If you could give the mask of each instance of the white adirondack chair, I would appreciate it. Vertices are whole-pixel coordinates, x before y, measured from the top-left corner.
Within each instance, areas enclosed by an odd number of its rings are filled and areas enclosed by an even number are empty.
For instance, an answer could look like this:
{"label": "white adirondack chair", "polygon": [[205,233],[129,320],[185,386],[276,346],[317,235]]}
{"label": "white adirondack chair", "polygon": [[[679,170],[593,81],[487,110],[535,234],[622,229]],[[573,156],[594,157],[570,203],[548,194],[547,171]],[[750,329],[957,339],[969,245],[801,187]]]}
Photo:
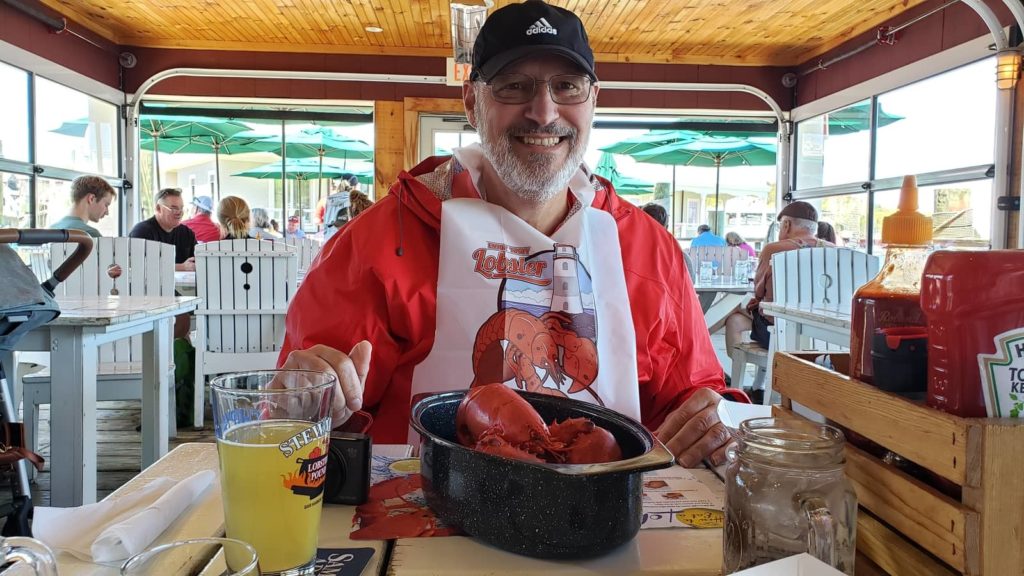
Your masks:
{"label": "white adirondack chair", "polygon": [[284,242],[241,239],[199,244],[196,249],[196,278],[197,294],[202,300],[196,312],[197,325],[194,417],[197,428],[203,426],[206,376],[231,372],[274,368],[283,343],[285,314],[297,287],[297,249]]}
{"label": "white adirondack chair", "polygon": [[[775,302],[787,305],[807,305],[836,306],[842,309],[850,309],[855,291],[876,275],[880,267],[879,257],[859,251],[843,248],[807,248],[775,254],[772,258],[773,280],[773,297]],[[767,374],[765,392],[765,402],[769,404],[771,395],[771,372],[770,359],[778,348],[781,340],[780,330],[786,329],[777,321],[766,356]],[[829,336],[822,334],[821,341],[832,347],[848,347],[848,342],[835,341]],[[809,332],[803,335],[814,339],[816,333]]]}
{"label": "white adirondack chair", "polygon": [[[111,294],[111,288],[116,287],[119,295],[146,296],[174,296],[175,249],[173,245],[143,239],[118,237],[96,239],[93,251],[80,268],[57,287],[56,296],[103,296]],[[138,335],[101,346],[99,350],[97,382],[97,400],[119,400],[142,399],[142,336]],[[39,406],[51,402],[49,370],[45,370],[22,376],[24,389],[24,405],[23,416],[28,444],[34,449],[38,430]],[[50,244],[50,262],[63,262],[75,249],[77,245],[66,243]],[[171,432],[173,437],[175,425],[172,377],[169,407]],[[108,276],[107,268],[114,263],[121,265],[122,274],[116,281]]]}
{"label": "white adirondack chair", "polygon": [[[878,257],[858,251],[844,248],[827,247],[823,248],[807,248],[779,253],[772,256],[773,299],[776,303],[794,305],[813,305],[849,307],[855,290],[876,275],[879,267]],[[744,342],[733,347],[730,353],[733,365],[732,372],[733,386],[740,387],[746,364],[753,363],[760,369],[755,387],[769,369],[769,359],[777,347],[779,338],[777,332],[772,337],[770,344],[771,350],[766,350],[753,342]],[[843,345],[838,342],[829,342],[831,346]],[[770,389],[766,389],[766,398],[770,397]]]}
{"label": "white adirondack chair", "polygon": [[283,241],[288,245],[296,248],[297,262],[297,269],[303,271],[307,271],[323,246],[316,240],[309,238],[287,238]]}

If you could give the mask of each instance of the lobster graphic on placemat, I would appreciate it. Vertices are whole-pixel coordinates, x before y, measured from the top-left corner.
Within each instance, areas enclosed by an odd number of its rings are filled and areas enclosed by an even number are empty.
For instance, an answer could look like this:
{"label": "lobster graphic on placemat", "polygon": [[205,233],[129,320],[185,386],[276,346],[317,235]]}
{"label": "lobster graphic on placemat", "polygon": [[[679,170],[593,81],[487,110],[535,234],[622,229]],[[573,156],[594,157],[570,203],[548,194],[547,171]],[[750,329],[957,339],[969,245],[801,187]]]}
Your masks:
{"label": "lobster graphic on placemat", "polygon": [[[528,312],[514,308],[506,308],[493,314],[477,332],[473,348],[472,366],[475,377],[471,387],[514,379],[517,387],[530,391],[565,396],[583,391],[590,393],[598,404],[603,405],[601,398],[591,387],[597,376],[599,367],[596,343],[592,339],[577,334],[571,315],[559,312],[545,312],[539,318]],[[571,380],[566,391],[562,390],[567,378]],[[544,385],[549,378],[554,386]]]}

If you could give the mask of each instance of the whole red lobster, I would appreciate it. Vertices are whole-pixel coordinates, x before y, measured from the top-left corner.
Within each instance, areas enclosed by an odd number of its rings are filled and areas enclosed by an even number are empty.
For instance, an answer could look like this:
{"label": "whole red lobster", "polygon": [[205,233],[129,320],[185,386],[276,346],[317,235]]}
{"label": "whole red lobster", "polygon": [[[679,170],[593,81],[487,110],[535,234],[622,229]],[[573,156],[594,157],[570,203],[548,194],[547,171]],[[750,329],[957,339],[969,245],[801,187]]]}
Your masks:
{"label": "whole red lobster", "polygon": [[596,425],[588,417],[572,418],[547,425],[529,403],[513,390],[499,382],[470,388],[458,409],[456,417],[457,438],[460,444],[488,453],[524,461],[575,464],[610,462],[622,459],[621,450],[613,435],[606,429]]}

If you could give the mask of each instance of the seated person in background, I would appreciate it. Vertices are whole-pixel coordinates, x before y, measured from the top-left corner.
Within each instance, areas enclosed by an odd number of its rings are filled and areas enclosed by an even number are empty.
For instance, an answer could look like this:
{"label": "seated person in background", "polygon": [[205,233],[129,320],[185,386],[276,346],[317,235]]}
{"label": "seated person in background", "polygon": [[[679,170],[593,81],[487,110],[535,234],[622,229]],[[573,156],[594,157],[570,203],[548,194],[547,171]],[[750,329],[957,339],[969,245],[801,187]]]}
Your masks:
{"label": "seated person in background", "polygon": [[725,239],[729,247],[738,247],[745,251],[750,258],[756,257],[755,251],[737,232],[727,232]]}
{"label": "seated person in background", "polygon": [[219,202],[217,213],[218,222],[225,239],[249,239],[250,221],[250,209],[244,200],[236,196],[226,196]]}
{"label": "seated person in background", "polygon": [[191,229],[195,235],[197,242],[203,243],[217,241],[223,238],[221,230],[216,223],[212,220],[211,215],[213,208],[213,202],[210,196],[201,195],[196,197],[192,200],[193,212],[193,216],[189,219],[181,223]]}
{"label": "seated person in background", "polygon": [[[194,271],[196,238],[191,229],[181,224],[184,207],[181,190],[176,188],[163,188],[155,196],[155,215],[135,225],[129,234],[130,237],[157,241],[175,246],[175,271]],[[190,325],[189,314],[182,314],[175,318],[174,337],[187,339]]]}
{"label": "seated person in background", "polygon": [[296,215],[293,215],[288,217],[286,224],[284,238],[305,238],[305,232],[301,229],[300,217]]}
{"label": "seated person in background", "polygon": [[829,223],[825,221],[819,221],[817,225],[817,230],[816,237],[830,243],[835,244],[836,242],[836,233],[834,227]]}
{"label": "seated person in background", "polygon": [[69,214],[49,226],[52,229],[67,229],[82,230],[94,238],[102,237],[100,231],[87,223],[98,222],[108,215],[110,206],[114,198],[115,190],[105,179],[97,176],[78,176],[71,184],[72,207]]}
{"label": "seated person in background", "polygon": [[728,351],[741,341],[742,332],[750,330],[752,340],[768,349],[770,336],[769,327],[773,322],[770,317],[764,317],[759,308],[760,301],[773,302],[771,258],[774,254],[807,247],[835,246],[829,242],[816,238],[817,227],[817,211],[810,203],[798,201],[785,206],[780,212],[777,219],[780,223],[778,241],[767,244],[760,253],[755,274],[753,298],[748,302],[746,309],[735,312],[726,319],[726,343]]}
{"label": "seated person in background", "polygon": [[[284,367],[334,371],[339,379],[333,412],[335,426],[364,406],[375,417],[370,431],[376,443],[408,442],[411,401],[416,395],[501,381],[515,387],[510,368],[521,370],[529,388],[593,402],[634,417],[656,433],[684,466],[696,466],[704,457],[721,464],[732,437],[716,415],[725,383],[695,293],[683,267],[677,242],[647,215],[617,196],[608,181],[592,174],[583,163],[598,97],[593,55],[580,19],[570,11],[536,0],[510,4],[491,13],[475,43],[472,79],[462,85],[468,121],[477,129],[481,143],[456,149],[452,157],[433,157],[399,176],[388,195],[335,234],[307,273],[287,314],[285,343],[278,363]],[[581,360],[575,365],[548,357],[507,365],[501,350],[516,338],[507,331],[512,322],[562,337],[570,333]],[[547,292],[546,313],[516,306],[514,294],[551,283],[555,270],[587,276],[584,294],[566,295],[563,307]],[[559,34],[518,34],[539,20],[548,22]],[[555,368],[547,362],[559,363],[564,379],[540,378]],[[474,358],[474,348],[489,351]]]}
{"label": "seated person in background", "polygon": [[277,239],[281,239],[280,235],[272,229],[270,219],[266,210],[262,208],[253,208],[251,211],[251,226],[249,230],[249,237],[259,239],[266,239],[270,240]]}
{"label": "seated person in background", "polygon": [[698,228],[698,236],[691,240],[690,248],[705,247],[723,247],[727,246],[726,240],[712,232],[710,226],[706,224],[701,224]]}

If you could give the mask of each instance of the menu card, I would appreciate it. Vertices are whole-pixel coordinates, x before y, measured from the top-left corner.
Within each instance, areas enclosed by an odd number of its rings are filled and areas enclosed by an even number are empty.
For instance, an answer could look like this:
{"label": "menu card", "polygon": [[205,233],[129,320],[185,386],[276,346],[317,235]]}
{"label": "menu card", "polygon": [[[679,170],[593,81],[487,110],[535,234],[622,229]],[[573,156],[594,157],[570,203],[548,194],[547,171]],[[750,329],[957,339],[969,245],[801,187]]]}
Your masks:
{"label": "menu card", "polygon": [[645,473],[642,484],[643,488],[641,529],[658,528],[721,528],[723,524],[724,500],[713,493],[709,487],[699,480],[687,469],[677,466]]}

